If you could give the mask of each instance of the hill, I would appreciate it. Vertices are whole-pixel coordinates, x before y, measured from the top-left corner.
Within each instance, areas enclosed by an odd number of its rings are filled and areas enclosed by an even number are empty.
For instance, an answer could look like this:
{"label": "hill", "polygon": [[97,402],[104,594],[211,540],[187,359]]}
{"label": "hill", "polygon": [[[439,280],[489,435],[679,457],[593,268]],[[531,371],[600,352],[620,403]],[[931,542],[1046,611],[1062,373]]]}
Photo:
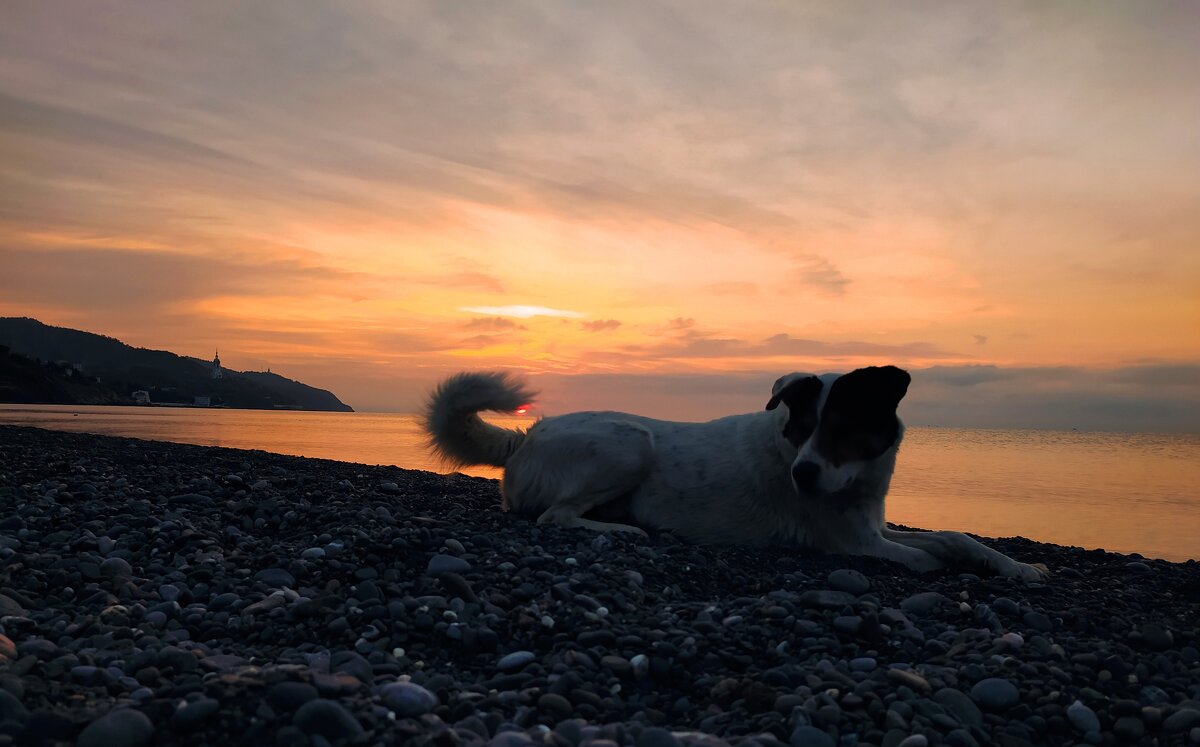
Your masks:
{"label": "hill", "polygon": [[353,410],[332,393],[268,372],[240,372],[222,368],[222,378],[212,378],[212,363],[166,351],[132,347],[114,338],[83,331],[47,325],[30,318],[0,317],[0,344],[12,352],[0,359],[0,402],[51,402],[69,404],[133,404],[133,391],[146,391],[154,404],[190,404],[203,397],[213,405],[249,409],[288,409],[349,412]]}

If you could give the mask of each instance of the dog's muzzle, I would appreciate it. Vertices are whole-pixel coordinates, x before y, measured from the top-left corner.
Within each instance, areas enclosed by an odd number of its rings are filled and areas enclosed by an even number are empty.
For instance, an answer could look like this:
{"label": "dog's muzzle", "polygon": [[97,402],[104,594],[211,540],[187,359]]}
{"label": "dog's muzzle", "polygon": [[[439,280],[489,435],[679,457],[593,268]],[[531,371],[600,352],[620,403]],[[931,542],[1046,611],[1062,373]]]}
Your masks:
{"label": "dog's muzzle", "polygon": [[816,487],[821,471],[820,465],[806,460],[793,465],[792,470],[792,478],[797,489],[800,490],[810,490]]}

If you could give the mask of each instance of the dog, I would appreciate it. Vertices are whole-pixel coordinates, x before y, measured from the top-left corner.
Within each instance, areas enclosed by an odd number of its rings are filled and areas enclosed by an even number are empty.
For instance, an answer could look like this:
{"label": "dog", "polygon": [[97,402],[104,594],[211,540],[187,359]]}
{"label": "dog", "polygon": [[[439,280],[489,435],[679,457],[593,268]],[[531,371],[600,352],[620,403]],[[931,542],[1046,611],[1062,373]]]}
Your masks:
{"label": "dog", "polygon": [[460,373],[447,378],[430,394],[423,420],[432,449],[450,466],[485,465],[503,467],[502,507],[547,524],[644,535],[646,529],[669,531],[684,539],[698,543],[791,546],[835,554],[862,555],[896,561],[919,573],[950,567],[988,570],[1002,576],[1034,580],[1045,577],[1045,566],[1021,563],[957,531],[896,531],[884,523],[884,504],[905,428],[895,413],[910,384],[910,374],[894,366],[861,368],[846,374],[787,374],[775,382],[765,410],[698,423],[666,421],[616,412],[578,412],[540,419],[526,431],[503,428],[480,419],[479,411],[512,412],[532,402],[535,395],[522,380],[501,372]]}

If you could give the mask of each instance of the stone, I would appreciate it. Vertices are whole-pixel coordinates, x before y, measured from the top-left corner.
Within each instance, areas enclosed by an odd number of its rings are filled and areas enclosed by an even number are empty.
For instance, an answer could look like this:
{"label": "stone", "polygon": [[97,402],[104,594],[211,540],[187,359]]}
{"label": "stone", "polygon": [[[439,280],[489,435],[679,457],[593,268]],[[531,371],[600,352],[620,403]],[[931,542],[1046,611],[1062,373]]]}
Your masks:
{"label": "stone", "polygon": [[1185,732],[1200,726],[1200,710],[1195,710],[1191,708],[1180,708],[1165,719],[1163,723],[1163,730],[1168,733],[1173,734]]}
{"label": "stone", "polygon": [[1098,717],[1092,709],[1077,699],[1067,709],[1067,716],[1075,730],[1081,734],[1096,733],[1100,732],[1101,725]]}
{"label": "stone", "polygon": [[943,688],[934,693],[933,700],[948,710],[964,725],[978,727],[983,727],[983,715],[978,706],[965,693],[953,688]]}
{"label": "stone", "polygon": [[1172,633],[1161,625],[1154,623],[1149,623],[1141,626],[1140,631],[1143,642],[1150,649],[1156,651],[1164,651],[1170,648],[1174,642],[1174,637]]}
{"label": "stone", "polygon": [[644,728],[638,736],[636,742],[636,747],[680,747],[681,743],[670,731],[664,728],[655,726]]}
{"label": "stone", "polygon": [[100,571],[102,575],[111,578],[128,576],[132,574],[132,568],[128,561],[121,558],[113,557],[105,559],[100,565]]}
{"label": "stone", "polygon": [[513,652],[501,658],[497,664],[497,668],[502,672],[518,671],[534,661],[536,657],[532,652],[522,650]]}
{"label": "stone", "polygon": [[301,682],[283,681],[273,685],[267,690],[266,701],[274,708],[280,711],[291,712],[298,710],[304,704],[319,697],[316,688],[310,684]]}
{"label": "stone", "polygon": [[996,712],[1006,710],[1019,703],[1020,697],[1018,689],[1011,681],[1003,678],[988,678],[977,682],[971,691],[971,696],[983,709]]}
{"label": "stone", "polygon": [[795,728],[790,736],[789,743],[790,747],[835,747],[835,742],[827,733],[815,727],[808,725],[800,725]]}
{"label": "stone", "polygon": [[426,572],[429,576],[436,576],[445,573],[452,573],[461,574],[469,572],[472,566],[469,562],[463,559],[452,555],[444,554],[436,554],[429,561]]}
{"label": "stone", "polygon": [[928,747],[928,738],[921,734],[913,734],[901,740],[897,746],[898,747]]}
{"label": "stone", "polygon": [[856,595],[866,594],[870,587],[870,582],[865,575],[858,571],[851,569],[837,569],[830,573],[827,580],[832,589]]}
{"label": "stone", "polygon": [[360,736],[364,730],[357,720],[346,708],[336,701],[320,698],[306,703],[297,710],[293,718],[293,723],[305,733],[311,735],[318,735],[334,743],[343,740]]}
{"label": "stone", "polygon": [[922,694],[929,694],[932,688],[929,682],[923,677],[912,670],[889,668],[887,671],[887,678],[892,681],[898,684],[907,686],[911,689]]}
{"label": "stone", "polygon": [[409,682],[397,682],[384,685],[379,691],[385,706],[396,713],[400,717],[406,718],[420,716],[433,711],[439,704],[437,696],[422,686]]}
{"label": "stone", "polygon": [[799,597],[799,602],[802,606],[813,608],[836,609],[846,606],[853,606],[857,600],[856,596],[844,591],[826,590],[807,590]]}
{"label": "stone", "polygon": [[287,570],[276,568],[265,569],[255,574],[254,578],[268,586],[285,586],[290,587],[295,585],[295,577]]}
{"label": "stone", "polygon": [[211,698],[204,698],[184,704],[176,711],[171,719],[171,726],[180,731],[191,731],[202,725],[205,721],[217,713],[220,707],[219,702]]}
{"label": "stone", "polygon": [[952,601],[944,595],[938,592],[921,592],[905,598],[900,604],[900,609],[908,615],[924,616],[930,614],[939,607],[954,605]]}
{"label": "stone", "polygon": [[154,735],[154,725],[146,715],[136,709],[126,708],[111,711],[90,723],[80,734],[76,742],[76,747],[140,747],[149,743]]}

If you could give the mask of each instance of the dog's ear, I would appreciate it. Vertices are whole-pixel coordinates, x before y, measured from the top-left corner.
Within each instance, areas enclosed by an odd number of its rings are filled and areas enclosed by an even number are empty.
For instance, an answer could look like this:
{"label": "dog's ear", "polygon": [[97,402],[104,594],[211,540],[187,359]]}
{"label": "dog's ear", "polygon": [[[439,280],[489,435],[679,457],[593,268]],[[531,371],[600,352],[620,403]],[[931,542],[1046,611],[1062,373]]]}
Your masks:
{"label": "dog's ear", "polygon": [[767,404],[765,409],[769,411],[777,408],[781,401],[789,405],[789,409],[793,409],[790,403],[802,398],[811,398],[821,391],[821,381],[817,377],[809,374],[794,372],[779,378],[772,387],[772,395]]}
{"label": "dog's ear", "polygon": [[856,370],[839,378],[835,384],[851,395],[850,399],[864,404],[870,403],[881,409],[887,409],[894,412],[900,402],[906,394],[911,381],[910,375],[902,369],[890,365],[879,367],[870,367]]}

